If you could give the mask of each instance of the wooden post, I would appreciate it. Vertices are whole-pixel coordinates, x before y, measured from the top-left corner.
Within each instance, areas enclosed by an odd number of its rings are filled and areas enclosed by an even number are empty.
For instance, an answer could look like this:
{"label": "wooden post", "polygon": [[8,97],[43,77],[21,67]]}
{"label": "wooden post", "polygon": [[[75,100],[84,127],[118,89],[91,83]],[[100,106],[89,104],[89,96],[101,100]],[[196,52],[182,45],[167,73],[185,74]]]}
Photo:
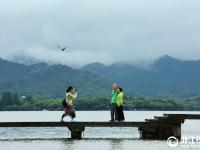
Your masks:
{"label": "wooden post", "polygon": [[68,127],[71,133],[71,139],[81,139],[82,137],[82,132],[84,132],[85,128],[84,126],[70,126]]}

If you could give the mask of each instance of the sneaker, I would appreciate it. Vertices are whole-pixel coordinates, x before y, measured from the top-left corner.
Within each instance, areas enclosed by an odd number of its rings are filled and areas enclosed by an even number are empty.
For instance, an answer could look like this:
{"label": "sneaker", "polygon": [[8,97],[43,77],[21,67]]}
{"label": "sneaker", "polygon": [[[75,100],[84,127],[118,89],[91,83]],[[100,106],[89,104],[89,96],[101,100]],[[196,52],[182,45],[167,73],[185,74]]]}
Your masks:
{"label": "sneaker", "polygon": [[74,121],[76,120],[71,118],[71,122],[76,122]]}

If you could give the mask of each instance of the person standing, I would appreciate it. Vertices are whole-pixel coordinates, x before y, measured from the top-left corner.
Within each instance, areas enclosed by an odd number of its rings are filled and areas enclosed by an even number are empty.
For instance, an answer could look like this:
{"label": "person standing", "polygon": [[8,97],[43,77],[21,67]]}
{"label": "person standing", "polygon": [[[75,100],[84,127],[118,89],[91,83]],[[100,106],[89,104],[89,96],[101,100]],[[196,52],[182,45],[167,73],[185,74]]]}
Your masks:
{"label": "person standing", "polygon": [[112,86],[112,91],[111,106],[111,120],[109,121],[113,121],[117,120],[117,110],[116,112],[117,106],[117,94],[118,96],[117,90],[118,86],[117,88],[117,84],[114,83]]}
{"label": "person standing", "polygon": [[74,121],[75,116],[76,118],[75,111],[73,104],[75,99],[76,99],[77,95],[77,89],[75,89],[71,86],[70,85],[66,91],[66,95],[65,102],[66,102],[65,107],[65,112],[62,116],[61,118],[61,122],[64,122],[64,120],[63,120],[65,116],[69,116],[71,117],[71,121]]}
{"label": "person standing", "polygon": [[123,89],[119,87],[117,90],[118,95],[117,96],[117,115],[118,113],[117,117],[118,115],[117,121],[124,121],[125,119],[123,110],[124,102],[124,96]]}

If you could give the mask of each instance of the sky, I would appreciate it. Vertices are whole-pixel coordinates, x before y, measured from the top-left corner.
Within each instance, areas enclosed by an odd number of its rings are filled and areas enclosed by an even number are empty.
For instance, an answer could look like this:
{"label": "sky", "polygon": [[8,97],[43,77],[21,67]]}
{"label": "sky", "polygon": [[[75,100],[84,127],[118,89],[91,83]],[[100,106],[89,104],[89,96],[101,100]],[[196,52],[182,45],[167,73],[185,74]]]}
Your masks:
{"label": "sky", "polygon": [[[200,59],[200,0],[27,0],[0,0],[0,57],[11,60],[17,57],[26,58],[33,58],[44,62],[65,64],[74,67],[80,67],[90,63],[97,62],[108,64],[116,62],[133,63],[148,63],[166,54],[176,58],[194,60]],[[64,53],[57,48],[58,43],[62,47],[66,46],[68,47]]]}

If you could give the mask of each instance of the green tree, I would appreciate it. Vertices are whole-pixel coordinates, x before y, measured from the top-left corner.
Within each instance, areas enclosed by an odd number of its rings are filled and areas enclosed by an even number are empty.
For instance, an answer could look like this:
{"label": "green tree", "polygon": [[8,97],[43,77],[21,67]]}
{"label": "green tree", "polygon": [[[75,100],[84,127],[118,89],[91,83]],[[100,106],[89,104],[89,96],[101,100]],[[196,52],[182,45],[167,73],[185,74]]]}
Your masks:
{"label": "green tree", "polygon": [[14,93],[13,96],[13,103],[12,104],[18,105],[19,103],[19,97],[17,93]]}
{"label": "green tree", "polygon": [[33,100],[33,96],[29,95],[27,95],[25,99],[25,101],[30,102]]}
{"label": "green tree", "polygon": [[13,104],[13,100],[12,93],[10,92],[4,92],[2,96],[1,103],[2,101],[2,107],[3,107],[7,105],[12,105]]}

